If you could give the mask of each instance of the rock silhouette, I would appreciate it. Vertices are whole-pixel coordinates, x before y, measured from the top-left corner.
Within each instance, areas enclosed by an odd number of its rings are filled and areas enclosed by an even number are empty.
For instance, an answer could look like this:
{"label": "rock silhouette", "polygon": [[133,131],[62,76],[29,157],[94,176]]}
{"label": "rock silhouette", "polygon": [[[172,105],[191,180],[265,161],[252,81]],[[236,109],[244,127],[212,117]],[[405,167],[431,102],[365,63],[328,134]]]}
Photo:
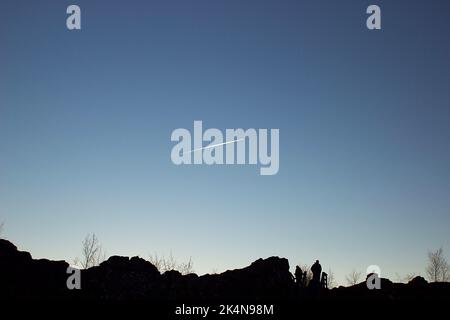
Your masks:
{"label": "rock silhouette", "polygon": [[64,261],[52,261],[44,259],[34,260],[30,253],[20,251],[9,241],[0,239],[0,300],[49,300],[70,301],[74,300],[97,301],[156,301],[177,302],[200,301],[218,302],[231,301],[263,301],[296,303],[297,301],[317,299],[327,301],[355,300],[362,301],[366,300],[389,301],[429,300],[433,299],[450,300],[450,283],[429,283],[421,277],[416,277],[407,284],[394,283],[386,279],[381,279],[381,290],[368,290],[365,282],[349,287],[315,290],[313,294],[310,288],[297,286],[294,278],[289,270],[289,262],[286,258],[273,257],[257,260],[245,268],[227,271],[220,274],[210,274],[199,276],[195,274],[182,275],[177,271],[169,271],[161,274],[153,264],[139,257],[112,256],[98,266],[81,271],[81,290],[68,290],[66,284],[68,263]]}

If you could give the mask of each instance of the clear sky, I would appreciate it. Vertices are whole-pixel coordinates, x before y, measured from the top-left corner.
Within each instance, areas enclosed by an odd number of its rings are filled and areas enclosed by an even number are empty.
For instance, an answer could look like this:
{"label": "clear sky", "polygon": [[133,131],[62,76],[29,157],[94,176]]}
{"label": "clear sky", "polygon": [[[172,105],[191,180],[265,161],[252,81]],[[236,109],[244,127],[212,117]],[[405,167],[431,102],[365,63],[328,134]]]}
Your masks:
{"label": "clear sky", "polygon": [[[246,266],[256,258],[277,255],[289,258],[291,264],[310,264],[319,258],[325,271],[331,268],[341,283],[352,268],[364,272],[368,265],[379,264],[383,276],[394,278],[396,273],[424,273],[427,250],[443,246],[448,258],[450,250],[450,123],[450,1],[441,0],[425,1],[246,0],[94,1],[44,1],[2,0],[0,4],[0,221],[5,221],[4,236],[35,257],[70,260],[80,254],[81,241],[88,232],[96,233],[109,255],[170,254],[182,260],[192,257],[196,272],[202,273]],[[202,120],[205,128],[280,128],[280,170],[276,176],[261,176],[256,166],[175,166],[170,159],[172,131],[177,128],[192,129],[194,120]],[[382,31],[369,31],[366,27],[366,7],[378,3],[382,11]],[[82,31],[66,30],[67,5],[78,4],[82,11]]]}

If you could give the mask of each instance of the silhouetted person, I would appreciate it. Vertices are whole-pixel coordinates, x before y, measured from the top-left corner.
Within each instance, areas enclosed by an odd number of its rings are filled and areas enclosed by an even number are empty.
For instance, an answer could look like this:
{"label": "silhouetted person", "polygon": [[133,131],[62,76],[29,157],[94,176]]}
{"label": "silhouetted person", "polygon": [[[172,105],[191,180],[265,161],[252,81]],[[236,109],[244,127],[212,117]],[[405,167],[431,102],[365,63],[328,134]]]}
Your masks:
{"label": "silhouetted person", "polygon": [[296,283],[298,287],[302,286],[302,283],[303,273],[300,267],[296,265],[295,274]]}
{"label": "silhouetted person", "polygon": [[322,268],[319,262],[319,260],[315,260],[317,261],[312,265],[311,270],[312,274],[313,272],[313,276],[312,280],[316,283],[318,284],[320,283],[320,279]]}

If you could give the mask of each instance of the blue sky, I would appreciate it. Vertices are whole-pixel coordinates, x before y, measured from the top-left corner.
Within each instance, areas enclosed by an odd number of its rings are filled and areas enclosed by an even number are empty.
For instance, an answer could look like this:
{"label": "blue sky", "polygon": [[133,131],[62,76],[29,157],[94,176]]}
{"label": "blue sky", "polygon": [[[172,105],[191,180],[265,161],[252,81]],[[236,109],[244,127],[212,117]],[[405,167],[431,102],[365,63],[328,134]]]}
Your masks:
{"label": "blue sky", "polygon": [[[196,271],[202,273],[245,266],[258,257],[286,256],[292,264],[309,264],[319,258],[325,271],[331,268],[341,283],[352,268],[364,272],[368,265],[379,264],[383,277],[412,272],[424,273],[427,250],[441,247],[449,254],[450,192],[450,58],[450,5],[448,1],[235,1],[37,1],[7,0],[0,3],[0,220],[5,221],[4,236],[35,256],[69,260],[80,254],[81,241],[88,232],[95,232],[110,255],[172,254],[182,260],[192,257]],[[280,170],[276,176],[260,176],[256,166],[174,166],[170,160],[171,132],[178,127],[192,130],[193,120],[202,120],[204,128],[280,128]],[[67,31],[65,23],[67,5],[77,3],[82,9],[82,31]],[[382,31],[370,31],[365,27],[366,9],[369,4],[379,4],[382,11]]]}

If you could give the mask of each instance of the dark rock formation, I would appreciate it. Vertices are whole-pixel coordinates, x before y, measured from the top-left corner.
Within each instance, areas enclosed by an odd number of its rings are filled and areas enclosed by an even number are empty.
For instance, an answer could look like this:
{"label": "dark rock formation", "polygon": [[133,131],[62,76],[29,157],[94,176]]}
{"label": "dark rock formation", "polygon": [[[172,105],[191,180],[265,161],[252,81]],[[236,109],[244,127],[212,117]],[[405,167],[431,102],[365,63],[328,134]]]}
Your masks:
{"label": "dark rock formation", "polygon": [[397,284],[385,279],[381,279],[381,290],[368,290],[365,282],[349,287],[341,287],[330,290],[318,288],[306,288],[295,286],[293,277],[289,270],[289,264],[287,259],[276,257],[261,259],[242,269],[231,270],[220,274],[198,276],[195,274],[183,275],[176,271],[169,271],[162,274],[150,262],[138,257],[133,258],[113,256],[98,266],[81,271],[81,290],[69,290],[66,285],[68,263],[62,261],[34,260],[29,253],[19,251],[12,243],[0,239],[0,300],[20,300],[101,301],[139,301],[176,303],[199,302],[209,302],[246,301],[254,303],[271,301],[271,303],[286,302],[297,304],[301,301],[324,301],[328,302],[352,300],[365,301],[408,301],[437,299],[450,301],[450,283],[427,283],[422,277],[416,277],[407,284]]}
{"label": "dark rock formation", "polygon": [[413,287],[422,287],[422,288],[427,286],[428,284],[428,283],[424,278],[420,276],[417,276],[412,279],[412,280],[408,282],[409,285]]}
{"label": "dark rock formation", "polygon": [[18,251],[14,245],[6,240],[0,239],[0,299],[6,298],[15,299],[65,299],[69,296],[66,284],[67,275],[66,270],[69,265],[64,261],[51,261],[46,259],[34,260],[28,252],[24,252]]}

